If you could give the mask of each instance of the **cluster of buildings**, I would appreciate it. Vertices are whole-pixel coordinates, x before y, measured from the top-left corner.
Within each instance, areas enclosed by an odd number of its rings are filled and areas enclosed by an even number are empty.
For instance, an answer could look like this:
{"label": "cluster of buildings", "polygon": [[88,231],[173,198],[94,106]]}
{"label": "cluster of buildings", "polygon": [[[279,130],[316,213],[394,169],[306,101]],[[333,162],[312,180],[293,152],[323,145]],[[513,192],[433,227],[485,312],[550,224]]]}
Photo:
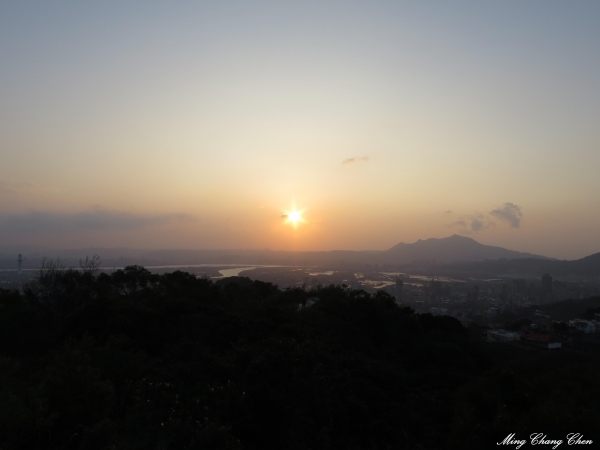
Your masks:
{"label": "cluster of buildings", "polygon": [[[428,281],[420,277],[416,279],[409,276],[398,276],[394,285],[387,285],[384,289],[394,296],[399,304],[412,307],[416,312],[449,315],[457,318],[465,325],[471,322],[485,325],[497,322],[503,317],[517,314],[519,309],[548,304],[568,299],[579,299],[600,295],[600,286],[590,283],[563,281],[554,280],[552,276],[546,274],[540,278],[519,279],[503,278],[483,280],[459,280],[431,277]],[[542,319],[544,312],[537,311]]]}
{"label": "cluster of buildings", "polygon": [[562,342],[550,335],[537,333],[531,331],[527,331],[522,333],[504,330],[502,329],[493,329],[487,331],[487,339],[491,342],[509,342],[518,341],[530,345],[551,350],[562,349]]}
{"label": "cluster of buildings", "polygon": [[[600,312],[593,320],[575,319],[564,322],[555,322],[547,311],[551,310],[547,305],[570,298],[600,296],[597,286],[569,281],[557,281],[547,274],[539,278],[517,279],[508,278],[459,280],[442,277],[409,276],[405,274],[377,273],[358,273],[346,288],[366,290],[370,294],[382,289],[395,297],[397,304],[410,307],[418,313],[429,313],[435,315],[446,315],[454,317],[466,326],[472,324],[487,327],[486,338],[493,342],[510,342],[534,348],[553,350],[564,349],[600,353]],[[334,273],[328,276],[332,281],[338,276],[344,276],[344,283],[350,274]],[[525,311],[529,319],[519,322]],[[509,329],[502,329],[506,325]]]}
{"label": "cluster of buildings", "polygon": [[[558,326],[548,327],[542,327],[538,324],[532,324],[523,326],[521,330],[515,331],[494,328],[487,330],[486,335],[488,341],[493,342],[517,342],[522,344],[550,350],[567,349],[587,352],[592,353],[600,353],[600,314],[596,314],[596,318],[592,320],[576,319],[570,320],[566,323],[558,323]],[[541,327],[542,331],[538,331]]]}
{"label": "cluster of buildings", "polygon": [[600,314],[596,314],[596,319],[592,320],[577,319],[568,321],[569,326],[586,334],[600,334]]}

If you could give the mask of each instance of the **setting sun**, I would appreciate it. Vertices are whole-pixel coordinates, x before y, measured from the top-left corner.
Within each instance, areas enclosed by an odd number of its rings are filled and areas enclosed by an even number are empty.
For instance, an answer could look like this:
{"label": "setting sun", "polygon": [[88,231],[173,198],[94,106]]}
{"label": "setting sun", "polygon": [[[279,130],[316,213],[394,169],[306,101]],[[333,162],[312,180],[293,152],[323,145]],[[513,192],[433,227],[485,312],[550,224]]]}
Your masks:
{"label": "setting sun", "polygon": [[293,211],[289,213],[289,215],[288,219],[295,224],[300,220],[301,220],[301,213],[297,211]]}
{"label": "setting sun", "polygon": [[292,224],[296,227],[298,223],[299,222],[303,222],[304,220],[302,217],[302,211],[298,211],[294,209],[293,210],[285,213],[282,217],[284,217],[287,219],[286,221]]}

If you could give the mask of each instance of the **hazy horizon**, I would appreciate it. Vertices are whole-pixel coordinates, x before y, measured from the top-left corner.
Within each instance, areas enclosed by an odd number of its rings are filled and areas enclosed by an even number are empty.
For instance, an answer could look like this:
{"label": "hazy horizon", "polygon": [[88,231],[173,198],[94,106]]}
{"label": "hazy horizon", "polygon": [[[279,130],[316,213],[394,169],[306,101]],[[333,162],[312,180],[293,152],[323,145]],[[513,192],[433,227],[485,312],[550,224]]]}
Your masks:
{"label": "hazy horizon", "polygon": [[53,248],[125,247],[147,249],[386,250],[399,243],[461,234],[484,244],[561,259],[578,259],[600,251],[600,178],[597,173],[600,162],[600,3],[589,0],[572,3],[546,1],[482,3],[473,1],[441,2],[268,2],[198,4],[179,2],[80,3],[62,1],[0,3],[0,150],[0,246],[38,245]]}
{"label": "hazy horizon", "polygon": [[[282,250],[267,248],[236,248],[232,247],[214,248],[179,248],[173,247],[169,248],[151,247],[144,248],[127,246],[113,247],[54,247],[28,244],[22,245],[0,245],[0,252],[31,254],[41,252],[47,252],[39,255],[45,258],[60,258],[68,255],[72,257],[79,252],[82,258],[84,253],[88,256],[96,255],[102,260],[103,255],[110,259],[115,257],[114,252],[125,252],[120,256],[127,257],[140,257],[140,255],[148,255],[165,252],[169,253],[178,252],[207,253],[201,257],[203,258],[212,253],[218,258],[220,253],[229,252],[239,252],[243,254],[260,254],[266,252],[301,253],[357,252],[372,253],[384,253],[389,250],[393,250],[400,244],[406,244],[410,247],[423,241],[450,241],[456,236],[474,239],[470,237],[456,234],[440,238],[419,239],[413,242],[400,242],[389,248],[383,249],[363,249],[351,250],[340,248],[328,250]],[[522,252],[524,254],[523,258],[535,257],[549,258],[553,260],[561,260],[550,255],[534,254]],[[517,249],[497,247],[505,250],[521,252]],[[459,256],[461,250],[450,250]],[[448,248],[443,246],[439,250]],[[181,258],[185,253],[180,253]]]}

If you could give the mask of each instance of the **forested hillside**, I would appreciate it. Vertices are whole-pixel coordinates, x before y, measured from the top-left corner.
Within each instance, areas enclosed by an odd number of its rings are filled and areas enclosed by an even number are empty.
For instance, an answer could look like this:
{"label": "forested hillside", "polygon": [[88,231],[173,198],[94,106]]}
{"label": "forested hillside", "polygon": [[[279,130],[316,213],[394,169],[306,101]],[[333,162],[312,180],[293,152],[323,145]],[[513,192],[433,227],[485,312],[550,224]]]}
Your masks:
{"label": "forested hillside", "polygon": [[383,291],[374,296],[339,286],[322,287],[309,294],[319,299],[299,310],[308,295],[302,290],[281,290],[274,285],[239,277],[214,282],[181,272],[157,276],[136,265],[110,274],[96,274],[93,265],[77,270],[62,271],[50,265],[22,293],[0,290],[0,449],[391,449],[492,449],[511,432],[524,437],[539,431],[560,439],[575,431],[599,443],[600,362],[592,356],[572,353],[551,353],[480,341],[480,332],[465,329],[457,320],[445,316],[417,315],[410,309],[397,306]]}

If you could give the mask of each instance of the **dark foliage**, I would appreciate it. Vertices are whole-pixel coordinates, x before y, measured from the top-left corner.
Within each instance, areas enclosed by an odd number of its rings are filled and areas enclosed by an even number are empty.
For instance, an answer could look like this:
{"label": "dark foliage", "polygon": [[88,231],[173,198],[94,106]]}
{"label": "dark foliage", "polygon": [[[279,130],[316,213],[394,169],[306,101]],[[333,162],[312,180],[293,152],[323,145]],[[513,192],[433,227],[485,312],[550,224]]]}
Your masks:
{"label": "dark foliage", "polygon": [[409,308],[398,307],[390,296],[382,292],[375,295],[338,286],[323,287],[310,295],[319,299],[305,308],[307,294],[299,290],[281,290],[271,284],[237,277],[212,282],[181,271],[157,277],[138,265],[96,277],[93,263],[80,271],[51,266],[23,293],[0,290],[0,449],[390,449],[498,448],[495,444],[512,432],[528,435],[539,430],[564,438],[568,432],[580,432],[590,439],[597,438],[600,364],[591,356],[568,353],[557,354],[482,343],[475,333],[448,316],[417,315]]}

